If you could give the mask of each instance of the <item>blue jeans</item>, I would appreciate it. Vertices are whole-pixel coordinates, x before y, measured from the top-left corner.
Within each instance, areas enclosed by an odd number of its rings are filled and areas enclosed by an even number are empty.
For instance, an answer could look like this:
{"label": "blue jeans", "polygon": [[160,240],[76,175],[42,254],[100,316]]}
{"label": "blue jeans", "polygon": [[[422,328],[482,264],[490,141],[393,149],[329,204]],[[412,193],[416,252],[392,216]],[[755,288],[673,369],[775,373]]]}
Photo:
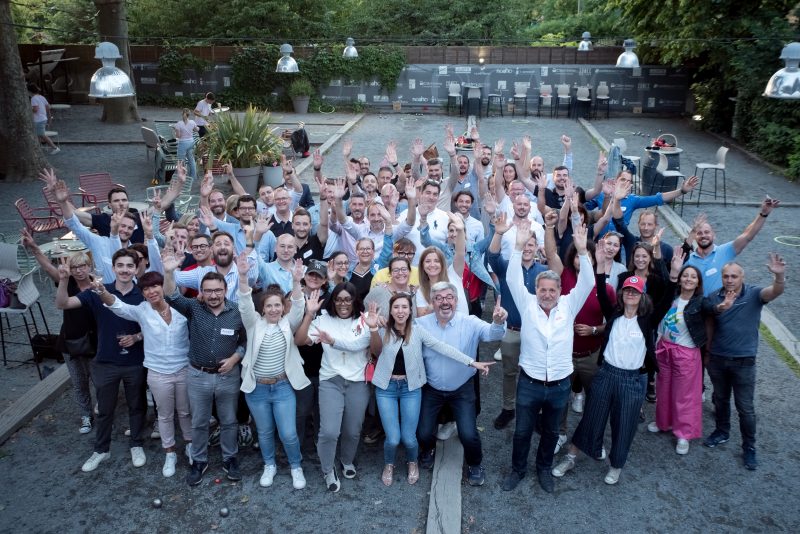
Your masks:
{"label": "blue jeans", "polygon": [[739,416],[740,428],[743,448],[755,448],[756,418],[754,407],[754,394],[756,378],[756,366],[755,357],[747,357],[729,358],[712,355],[706,368],[713,385],[713,394],[712,398],[715,410],[716,429],[730,435],[730,398],[733,391],[735,405]]}
{"label": "blue jeans", "polygon": [[416,462],[418,457],[418,444],[416,436],[416,431],[419,419],[422,394],[420,389],[409,391],[407,380],[403,379],[391,379],[386,390],[375,387],[375,394],[378,408],[386,437],[384,444],[384,464],[395,464],[396,451],[401,439],[406,449],[406,461],[411,462]]}
{"label": "blue jeans", "polygon": [[292,470],[301,467],[302,460],[299,442],[296,431],[296,405],[295,394],[288,380],[282,380],[271,385],[257,383],[254,391],[244,394],[256,427],[262,456],[265,465],[275,465],[275,431],[276,427]]}
{"label": "blue jeans", "polygon": [[194,154],[194,142],[193,138],[188,140],[178,140],[177,155],[179,161],[184,161],[187,175],[195,179],[197,178],[196,164]]}
{"label": "blue jeans", "polygon": [[524,371],[520,370],[516,391],[516,424],[513,438],[512,459],[512,470],[524,476],[527,470],[527,460],[531,445],[532,435],[537,426],[537,421],[541,416],[541,435],[537,451],[536,462],[537,471],[549,471],[552,467],[554,452],[557,443],[561,416],[567,405],[571,389],[571,378],[567,377],[546,386],[530,378]]}
{"label": "blue jeans", "polygon": [[459,438],[463,446],[465,460],[468,466],[480,466],[482,462],[482,450],[480,437],[476,425],[476,396],[473,376],[465,383],[454,391],[440,391],[427,384],[423,386],[418,431],[418,439],[423,452],[434,450],[436,443],[436,436],[437,418],[440,411],[446,405],[450,406],[457,424]]}

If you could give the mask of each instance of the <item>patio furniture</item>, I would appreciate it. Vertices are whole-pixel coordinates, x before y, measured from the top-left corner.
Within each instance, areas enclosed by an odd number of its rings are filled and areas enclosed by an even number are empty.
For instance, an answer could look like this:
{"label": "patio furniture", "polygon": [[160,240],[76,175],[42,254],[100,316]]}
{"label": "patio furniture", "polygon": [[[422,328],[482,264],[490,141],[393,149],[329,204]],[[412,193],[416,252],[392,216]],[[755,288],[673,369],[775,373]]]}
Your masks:
{"label": "patio furniture", "polygon": [[622,157],[631,161],[636,166],[636,172],[634,173],[632,181],[633,187],[632,191],[636,192],[639,187],[642,176],[641,161],[641,157],[626,154],[627,148],[627,144],[624,138],[618,138],[613,140],[613,144],[617,146],[620,150],[620,153]]}
{"label": "patio furniture", "polygon": [[524,108],[524,112],[523,116],[527,116],[528,112],[527,105],[527,92],[529,85],[528,83],[521,82],[515,82],[514,85],[513,106],[512,113],[512,117],[514,117],[516,113],[518,106]]}
{"label": "patio furniture", "polygon": [[491,108],[493,104],[499,109],[501,117],[503,116],[503,100],[502,95],[494,93],[492,94],[488,94],[487,96],[486,113],[485,115],[488,119]]}
{"label": "patio furniture", "polygon": [[[32,208],[25,199],[21,198],[14,203],[16,208],[23,220],[27,229],[30,231],[33,236],[38,233],[47,233],[64,228],[63,219],[59,216],[55,215],[50,206]],[[42,213],[47,215],[37,215],[37,213]]]}
{"label": "patio furniture", "polygon": [[448,116],[451,112],[451,110],[457,107],[460,115],[463,109],[463,97],[461,91],[461,83],[450,83],[448,87],[448,96],[446,109]]}
{"label": "patio furniture", "polygon": [[609,117],[610,104],[609,87],[605,81],[600,81],[596,89],[594,101],[594,117],[596,120],[597,116],[598,108],[602,105],[604,105],[606,109],[606,119],[610,118]]}
{"label": "patio furniture", "polygon": [[[716,153],[716,163],[698,163],[695,168],[694,175],[697,175],[698,170],[702,171],[699,177],[699,182],[697,190],[698,197],[697,204],[699,207],[700,198],[703,193],[703,181],[706,170],[714,170],[714,188],[713,193],[715,201],[717,197],[717,184],[718,172],[722,172],[723,194],[723,198],[724,206],[727,206],[726,191],[726,156],[729,149],[723,146],[718,149]],[[690,192],[691,199],[695,191]],[[712,194],[709,190],[705,194],[710,195]]]}
{"label": "patio furniture", "polygon": [[141,129],[141,134],[145,143],[146,147],[146,160],[149,161],[149,153],[152,151],[154,155],[154,161],[156,151],[159,145],[159,138],[155,131],[155,130],[142,126]]}
{"label": "patio furniture", "polygon": [[588,86],[579,86],[576,91],[574,113],[576,119],[581,118],[589,119],[592,104],[591,91]]}
{"label": "patio furniture", "polygon": [[556,96],[555,108],[554,109],[555,117],[558,118],[561,107],[565,102],[567,106],[567,116],[569,117],[571,112],[572,106],[572,98],[570,94],[570,86],[567,84],[560,84],[556,86],[557,93]]}
{"label": "patio furniture", "polygon": [[83,194],[85,202],[93,204],[99,208],[99,204],[107,201],[110,189],[119,188],[126,189],[123,185],[113,182],[110,173],[104,172],[79,174],[79,191]]}
{"label": "patio furniture", "polygon": [[541,117],[541,110],[543,106],[549,109],[552,117],[553,103],[553,93],[552,86],[548,84],[540,86],[537,110],[537,116]]}

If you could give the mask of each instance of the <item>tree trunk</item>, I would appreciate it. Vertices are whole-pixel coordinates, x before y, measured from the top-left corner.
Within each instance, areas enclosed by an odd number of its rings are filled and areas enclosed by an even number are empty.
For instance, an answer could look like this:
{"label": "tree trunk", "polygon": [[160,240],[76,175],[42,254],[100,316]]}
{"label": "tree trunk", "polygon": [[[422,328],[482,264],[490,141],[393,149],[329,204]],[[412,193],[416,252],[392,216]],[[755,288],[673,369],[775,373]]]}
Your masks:
{"label": "tree trunk", "polygon": [[0,180],[19,182],[35,180],[39,171],[47,165],[43,150],[35,134],[32,118],[32,110],[21,64],[15,29],[11,26],[13,22],[9,0],[0,0],[0,39],[0,103],[0,107],[3,111],[3,118],[0,122]]}
{"label": "tree trunk", "polygon": [[[127,14],[124,0],[93,0],[98,10],[98,31],[100,35],[100,40],[115,43],[123,57],[116,61],[116,66],[128,74],[133,85],[134,79],[129,63],[130,53],[128,34]],[[140,121],[136,98],[132,97],[103,99],[103,114],[101,120],[109,123],[122,124]]]}

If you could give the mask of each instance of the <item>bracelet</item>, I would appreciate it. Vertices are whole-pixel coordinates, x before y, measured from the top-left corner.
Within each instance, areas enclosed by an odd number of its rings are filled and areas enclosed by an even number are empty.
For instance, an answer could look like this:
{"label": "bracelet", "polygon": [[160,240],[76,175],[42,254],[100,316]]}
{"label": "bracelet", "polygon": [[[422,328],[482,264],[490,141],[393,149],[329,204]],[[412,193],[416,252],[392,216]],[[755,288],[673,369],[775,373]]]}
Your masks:
{"label": "bracelet", "polygon": [[390,163],[392,167],[398,167],[399,162],[393,162],[395,163]]}
{"label": "bracelet", "polygon": [[763,212],[759,212],[759,215],[764,218],[767,218],[769,214],[764,214]]}
{"label": "bracelet", "polygon": [[246,248],[252,248],[254,247],[254,243],[246,243]]}
{"label": "bracelet", "polygon": [[374,328],[369,328],[369,332],[373,333],[378,332],[379,329],[376,327],[377,328],[372,329]]}
{"label": "bracelet", "polygon": [[555,227],[555,225],[545,225],[545,228],[548,229],[554,229]]}
{"label": "bracelet", "polygon": [[319,172],[321,171],[321,167],[318,167],[314,166],[313,169],[315,172]]}

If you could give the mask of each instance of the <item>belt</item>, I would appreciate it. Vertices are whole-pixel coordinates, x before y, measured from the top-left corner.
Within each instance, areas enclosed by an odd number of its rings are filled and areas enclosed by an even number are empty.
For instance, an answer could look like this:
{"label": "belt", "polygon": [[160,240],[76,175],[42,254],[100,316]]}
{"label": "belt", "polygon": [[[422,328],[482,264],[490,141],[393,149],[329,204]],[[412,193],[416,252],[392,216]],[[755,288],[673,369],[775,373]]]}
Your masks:
{"label": "belt", "polygon": [[218,374],[219,372],[219,367],[203,367],[191,362],[190,363],[191,367],[192,367],[203,372],[210,374]]}
{"label": "belt", "polygon": [[507,326],[506,325],[506,329],[512,331],[519,332],[521,331],[521,327]]}
{"label": "belt", "polygon": [[287,380],[288,378],[285,372],[273,377],[267,377],[257,378],[256,381],[257,383],[267,385],[272,385],[284,380]]}
{"label": "belt", "polygon": [[571,377],[566,377],[558,380],[550,381],[539,380],[529,376],[524,370],[520,369],[520,373],[525,376],[525,378],[531,382],[542,385],[545,387],[551,387],[560,384],[561,381],[569,379]]}
{"label": "belt", "polygon": [[581,358],[589,356],[595,353],[597,351],[585,351],[581,352],[573,352],[572,355],[573,358]]}

